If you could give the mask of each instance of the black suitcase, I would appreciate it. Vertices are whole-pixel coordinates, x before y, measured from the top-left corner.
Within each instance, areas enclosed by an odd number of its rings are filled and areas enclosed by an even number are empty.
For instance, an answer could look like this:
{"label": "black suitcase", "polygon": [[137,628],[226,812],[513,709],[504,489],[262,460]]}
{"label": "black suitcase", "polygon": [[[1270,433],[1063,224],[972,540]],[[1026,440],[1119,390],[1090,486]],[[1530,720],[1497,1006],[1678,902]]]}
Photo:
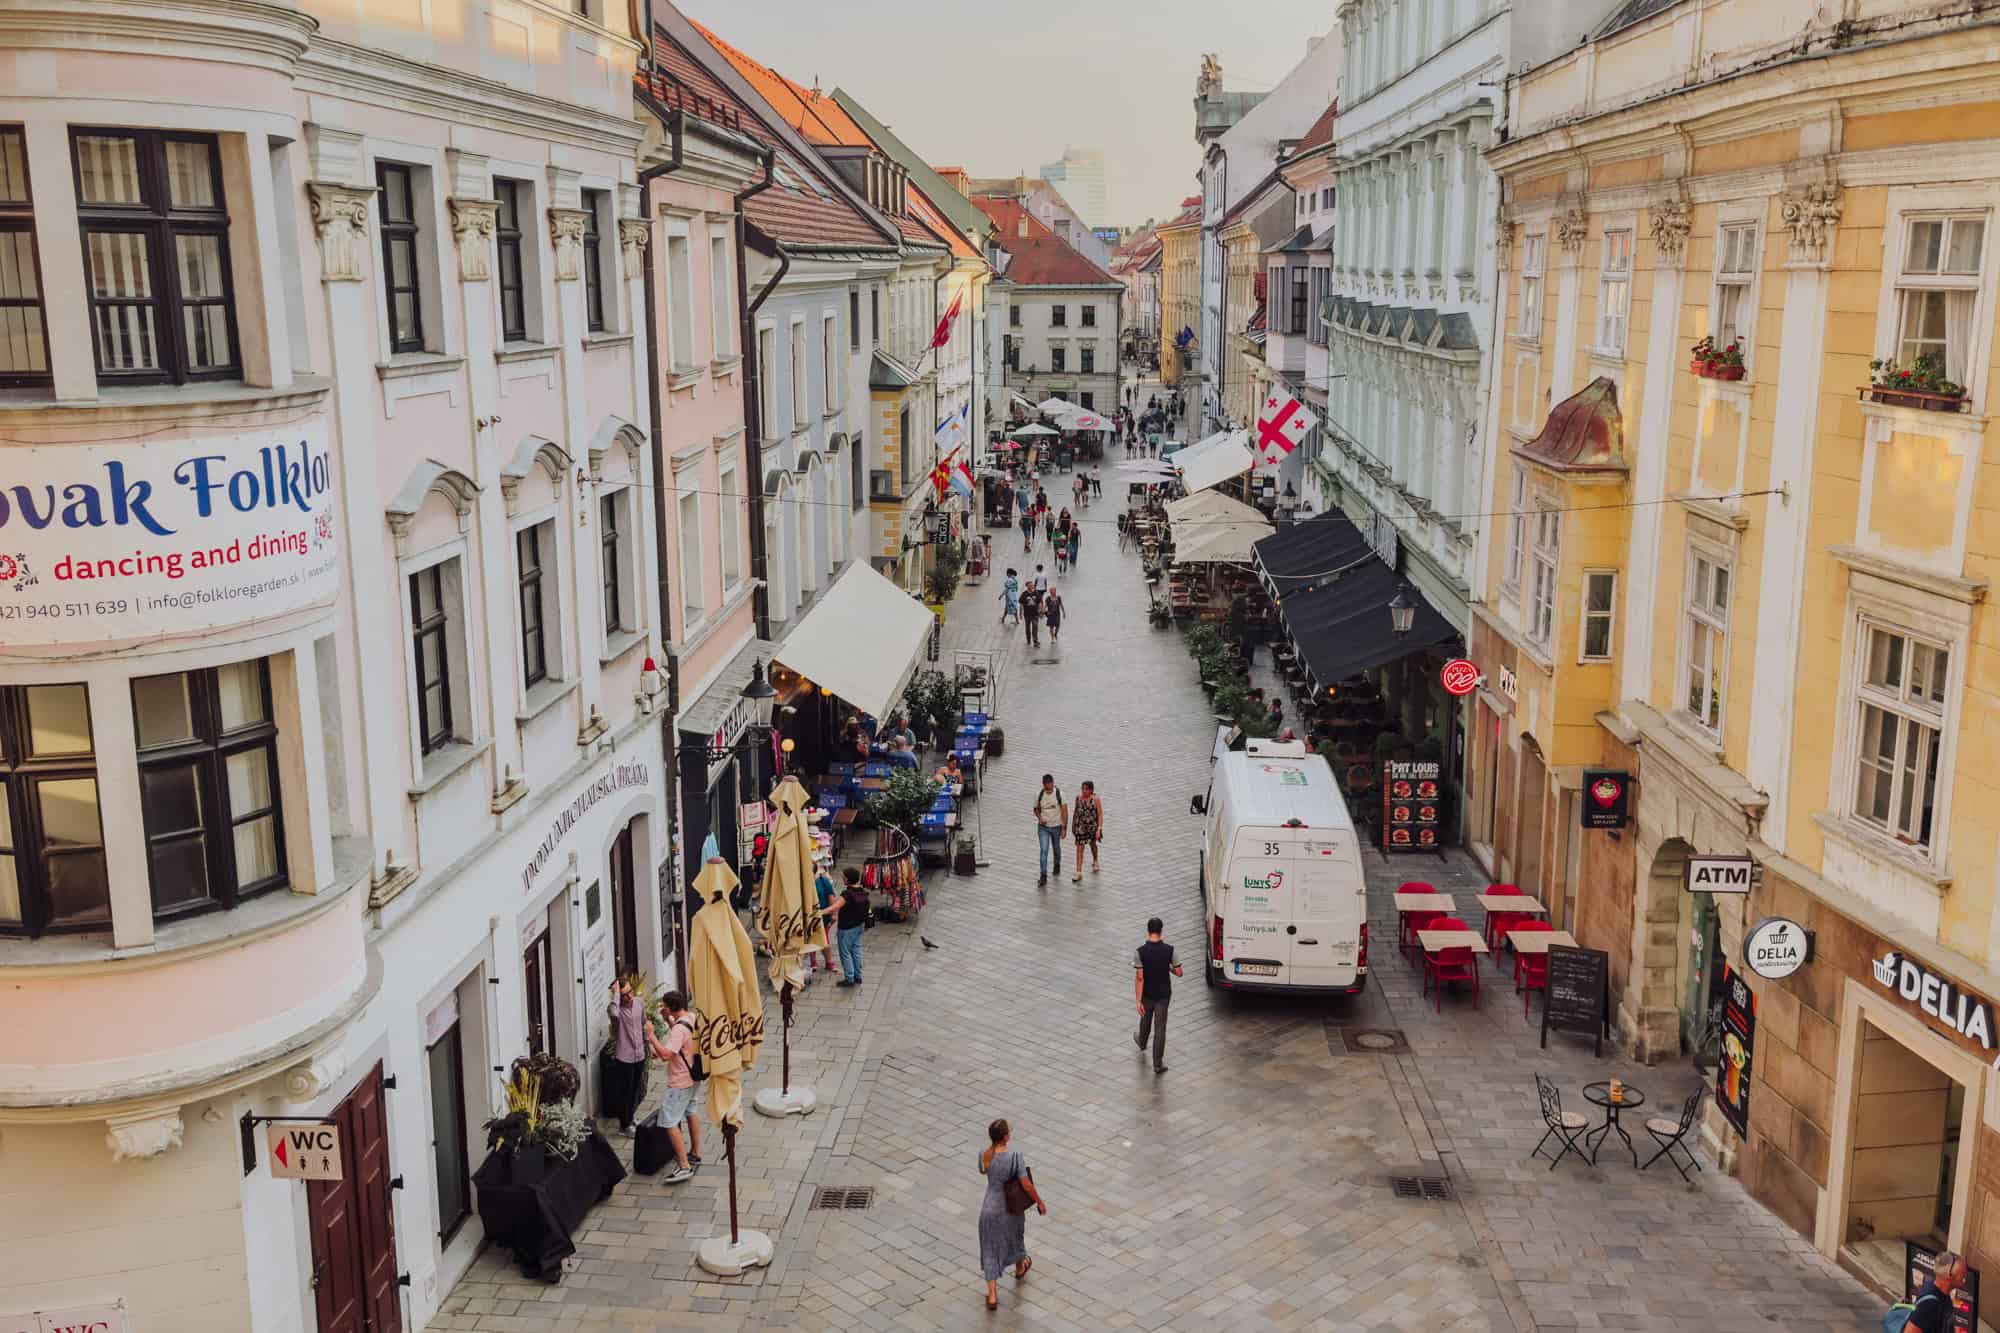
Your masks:
{"label": "black suitcase", "polygon": [[635,1127],[634,1142],[633,1170],[636,1174],[652,1175],[677,1161],[667,1128],[659,1124],[657,1111]]}

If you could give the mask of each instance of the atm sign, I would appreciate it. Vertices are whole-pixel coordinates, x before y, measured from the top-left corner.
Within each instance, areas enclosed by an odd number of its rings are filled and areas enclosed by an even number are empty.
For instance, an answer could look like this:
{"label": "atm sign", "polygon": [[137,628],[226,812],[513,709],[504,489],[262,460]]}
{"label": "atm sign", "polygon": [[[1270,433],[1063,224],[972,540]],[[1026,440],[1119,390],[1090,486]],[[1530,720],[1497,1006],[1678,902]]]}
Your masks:
{"label": "atm sign", "polygon": [[343,1179],[340,1137],[337,1126],[329,1124],[279,1124],[266,1127],[272,1178],[277,1179],[336,1181]]}

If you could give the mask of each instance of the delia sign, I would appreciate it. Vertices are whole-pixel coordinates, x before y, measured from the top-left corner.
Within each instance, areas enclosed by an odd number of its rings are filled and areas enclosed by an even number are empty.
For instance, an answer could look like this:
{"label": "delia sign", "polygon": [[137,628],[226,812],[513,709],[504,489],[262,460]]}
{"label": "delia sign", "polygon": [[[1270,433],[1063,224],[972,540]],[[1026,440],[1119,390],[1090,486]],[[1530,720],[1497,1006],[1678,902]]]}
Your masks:
{"label": "delia sign", "polygon": [[0,450],[0,640],[12,644],[57,644],[174,636],[224,627],[332,602],[338,587],[333,461],[323,418],[279,430],[258,430],[186,440]]}
{"label": "delia sign", "polygon": [[1990,1052],[1995,1049],[1992,1005],[1982,997],[1968,992],[1894,950],[1871,962],[1871,970],[1875,981],[1971,1042]]}

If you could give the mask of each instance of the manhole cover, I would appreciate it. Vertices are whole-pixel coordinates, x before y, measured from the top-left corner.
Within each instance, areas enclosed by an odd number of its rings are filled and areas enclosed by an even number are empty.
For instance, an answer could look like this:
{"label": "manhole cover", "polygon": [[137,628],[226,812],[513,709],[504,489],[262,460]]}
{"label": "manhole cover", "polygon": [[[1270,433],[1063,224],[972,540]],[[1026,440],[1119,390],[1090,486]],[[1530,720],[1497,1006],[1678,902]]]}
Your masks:
{"label": "manhole cover", "polygon": [[871,1207],[874,1191],[872,1187],[841,1186],[822,1186],[815,1189],[810,1208],[816,1210],[861,1210]]}
{"label": "manhole cover", "polygon": [[1445,1177],[1396,1176],[1391,1178],[1392,1191],[1395,1198],[1428,1201],[1448,1201],[1454,1198],[1452,1183]]}
{"label": "manhole cover", "polygon": [[1387,1055],[1409,1053],[1409,1048],[1403,1032],[1395,1029],[1342,1028],[1339,1033],[1348,1053]]}

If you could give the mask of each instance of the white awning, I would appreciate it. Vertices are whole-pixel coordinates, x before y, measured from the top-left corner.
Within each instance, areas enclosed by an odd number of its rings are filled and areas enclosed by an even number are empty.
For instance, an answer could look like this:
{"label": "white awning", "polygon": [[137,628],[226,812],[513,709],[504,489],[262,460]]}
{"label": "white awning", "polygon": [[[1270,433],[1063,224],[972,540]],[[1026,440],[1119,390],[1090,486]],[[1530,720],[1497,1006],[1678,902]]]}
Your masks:
{"label": "white awning", "polygon": [[1183,483],[1191,494],[1210,488],[1250,470],[1255,460],[1248,447],[1248,433],[1243,430],[1219,433],[1176,453],[1171,460],[1181,473]]}
{"label": "white awning", "polygon": [[866,564],[852,563],[790,633],[775,655],[779,662],[875,718],[887,718],[912,672],[935,618],[926,607]]}
{"label": "white awning", "polygon": [[1174,544],[1173,560],[1176,565],[1205,562],[1250,563],[1255,543],[1276,530],[1256,509],[1212,491],[1201,491],[1170,503],[1166,508]]}

